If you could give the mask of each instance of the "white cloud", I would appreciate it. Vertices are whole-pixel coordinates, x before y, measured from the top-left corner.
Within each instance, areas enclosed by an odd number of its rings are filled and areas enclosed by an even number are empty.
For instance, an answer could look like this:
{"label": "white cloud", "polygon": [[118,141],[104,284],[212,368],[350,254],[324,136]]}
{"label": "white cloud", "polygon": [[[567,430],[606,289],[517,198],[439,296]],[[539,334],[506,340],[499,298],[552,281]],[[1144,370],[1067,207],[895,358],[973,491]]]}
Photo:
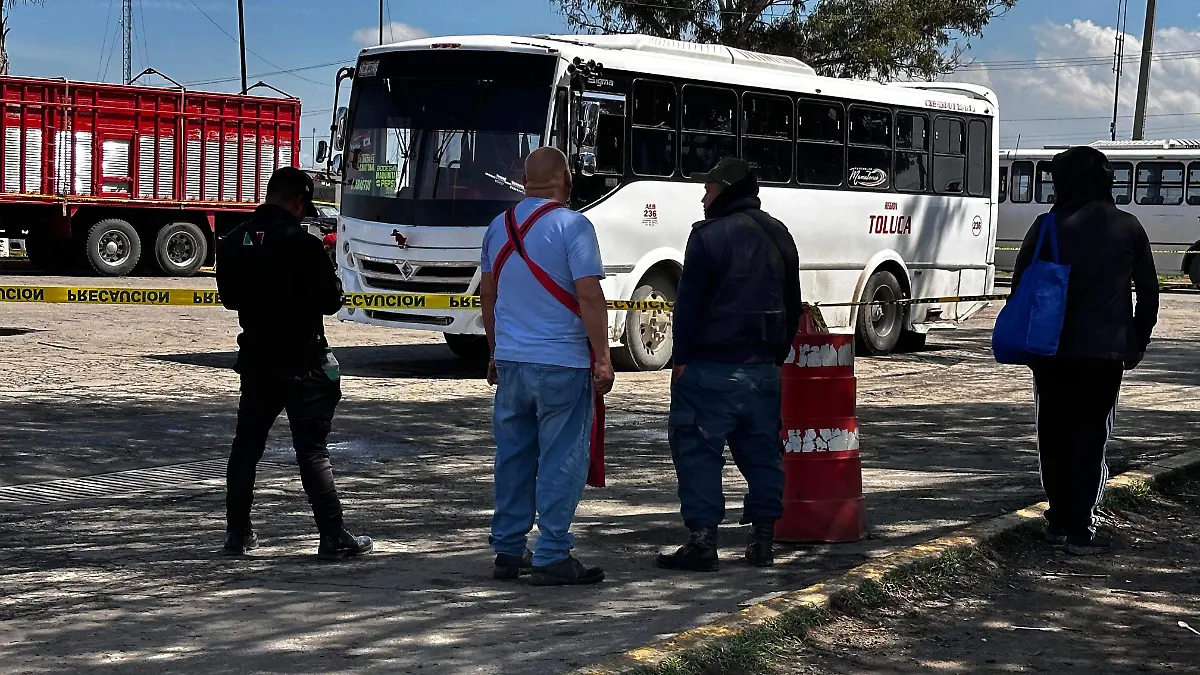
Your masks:
{"label": "white cloud", "polygon": [[[384,25],[384,39],[385,43],[399,42],[426,37],[430,34],[423,29],[400,22],[392,22]],[[379,32],[378,25],[357,29],[352,36],[352,40],[364,46],[374,46],[378,44]]]}
{"label": "white cloud", "polygon": [[[1032,30],[1039,48],[1036,54],[993,54],[981,61],[990,65],[949,75],[946,79],[981,84],[994,89],[1000,98],[1001,132],[1008,147],[1020,133],[1023,146],[1086,142],[1108,138],[1113,105],[1114,75],[1111,67],[1116,29],[1077,19],[1069,24],[1046,24]],[[1166,26],[1156,31],[1154,47],[1157,57],[1152,65],[1146,138],[1200,137],[1200,57],[1200,30]],[[1124,66],[1118,110],[1118,138],[1128,138],[1132,128],[1132,115],[1138,83],[1141,37],[1126,33]],[[1002,61],[1025,61],[1036,59],[1040,64],[998,64]]]}

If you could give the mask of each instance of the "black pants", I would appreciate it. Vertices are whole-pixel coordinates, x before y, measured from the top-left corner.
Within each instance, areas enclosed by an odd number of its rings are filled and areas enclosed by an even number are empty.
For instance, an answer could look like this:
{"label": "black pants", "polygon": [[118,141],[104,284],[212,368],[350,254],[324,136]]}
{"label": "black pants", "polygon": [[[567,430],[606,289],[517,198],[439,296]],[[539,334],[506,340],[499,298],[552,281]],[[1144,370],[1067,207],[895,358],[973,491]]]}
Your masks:
{"label": "black pants", "polygon": [[1094,531],[1094,510],[1100,499],[1107,479],[1106,447],[1115,423],[1115,411],[1123,374],[1123,364],[1116,361],[1092,359],[1050,359],[1034,367],[1037,435],[1042,483],[1049,502],[1046,518],[1052,528],[1065,532],[1070,539],[1087,541]]}
{"label": "black pants", "polygon": [[227,526],[231,532],[249,530],[256,466],[263,454],[270,429],[281,411],[287,412],[303,486],[310,502],[319,531],[323,534],[336,534],[342,529],[342,509],[335,486],[326,442],[331,429],[335,408],[341,397],[340,382],[330,380],[320,369],[301,376],[273,376],[242,374],[241,393],[236,432],[227,468]]}

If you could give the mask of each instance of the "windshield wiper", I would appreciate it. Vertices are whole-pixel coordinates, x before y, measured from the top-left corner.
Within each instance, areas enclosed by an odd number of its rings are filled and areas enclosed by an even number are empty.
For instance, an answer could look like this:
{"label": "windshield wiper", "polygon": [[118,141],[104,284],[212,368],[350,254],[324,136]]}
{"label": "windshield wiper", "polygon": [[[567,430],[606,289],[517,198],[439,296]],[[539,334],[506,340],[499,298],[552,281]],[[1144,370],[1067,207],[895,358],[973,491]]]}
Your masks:
{"label": "windshield wiper", "polygon": [[485,176],[492,179],[498,184],[507,187],[512,190],[521,194],[525,194],[525,189],[522,184],[511,180],[504,176],[498,174],[484,173]]}

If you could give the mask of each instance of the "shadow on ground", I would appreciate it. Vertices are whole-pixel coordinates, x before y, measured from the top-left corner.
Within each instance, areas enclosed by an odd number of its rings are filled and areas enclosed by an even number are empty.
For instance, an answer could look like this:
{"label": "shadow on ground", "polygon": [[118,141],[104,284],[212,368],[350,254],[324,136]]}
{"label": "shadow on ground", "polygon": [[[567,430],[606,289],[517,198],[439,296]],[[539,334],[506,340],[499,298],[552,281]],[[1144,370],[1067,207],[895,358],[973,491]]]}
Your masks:
{"label": "shadow on ground", "polygon": [[[725,565],[718,575],[669,575],[651,567],[653,553],[681,540],[674,481],[662,414],[612,409],[608,445],[610,488],[589,491],[578,521],[580,556],[609,570],[609,581],[594,589],[547,589],[491,581],[486,540],[491,501],[490,397],[465,397],[441,402],[345,401],[331,442],[349,520],[379,540],[378,554],[344,566],[315,565],[313,528],[297,478],[290,472],[267,473],[260,481],[255,515],[265,547],[247,560],[227,560],[216,555],[223,524],[220,485],[182,486],[175,492],[45,506],[17,507],[0,514],[0,630],[0,671],[18,673],[230,672],[295,673],[485,672],[506,674],[559,672],[679,631],[773,593],[807,586],[892,549],[1040,499],[1029,406],[1004,403],[861,406],[863,459],[873,538],[852,545],[788,547],[774,570],[756,571],[736,562],[745,532],[730,526],[723,538]],[[67,406],[32,403],[8,407],[0,436],[11,483],[25,476],[95,473],[124,461],[141,466],[221,457],[233,426],[233,400]],[[1114,470],[1183,451],[1200,430],[1200,415],[1139,409],[1125,412],[1109,456]],[[283,420],[273,435],[266,459],[287,460],[291,451]],[[726,485],[733,505],[741,485],[731,471]],[[728,520],[735,523],[741,512],[731,507]]]}

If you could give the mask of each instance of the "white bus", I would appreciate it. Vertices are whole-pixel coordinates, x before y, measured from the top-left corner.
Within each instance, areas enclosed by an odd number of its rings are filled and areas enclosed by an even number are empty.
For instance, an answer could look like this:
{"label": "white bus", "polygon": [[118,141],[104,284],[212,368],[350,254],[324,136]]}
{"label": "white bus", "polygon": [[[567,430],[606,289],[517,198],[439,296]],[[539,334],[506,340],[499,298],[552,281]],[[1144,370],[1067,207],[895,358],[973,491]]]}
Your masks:
{"label": "white bus", "polygon": [[[993,289],[998,132],[996,96],[983,87],[944,83],[883,84],[821,77],[797,59],[637,35],[600,36],[476,36],[430,38],[364,49],[355,68],[340,72],[338,83],[354,78],[349,104],[335,115],[335,164],[344,170],[337,260],[347,292],[477,293],[481,237],[491,219],[521,197],[522,159],[540,145],[554,145],[570,156],[575,174],[572,205],[595,223],[607,275],[602,285],[609,300],[674,300],[690,226],[703,218],[702,187],[686,179],[726,156],[741,155],[757,170],[764,208],[789,226],[800,251],[804,298],[824,303],[987,294]],[[831,327],[854,330],[865,352],[879,354],[922,343],[929,328],[948,327],[980,310],[985,302],[875,306],[860,309],[830,308],[823,313]],[[479,311],[345,309],[342,320],[442,332],[457,355],[472,357],[486,353]],[[647,370],[665,367],[672,353],[671,316],[665,311],[611,312],[610,336],[616,357],[624,366]]]}
{"label": "white bus", "polygon": [[[1113,198],[1118,206],[1138,217],[1148,233],[1158,272],[1165,275],[1187,274],[1194,283],[1200,283],[1200,256],[1188,252],[1200,252],[1200,141],[1178,140],[1100,142],[1090,144],[1107,155],[1114,168]],[[1002,150],[1001,155],[1001,186],[996,261],[1000,270],[1011,271],[1022,240],[1037,216],[1048,211],[1055,199],[1049,160],[1070,146],[1048,146],[1041,149]]]}

